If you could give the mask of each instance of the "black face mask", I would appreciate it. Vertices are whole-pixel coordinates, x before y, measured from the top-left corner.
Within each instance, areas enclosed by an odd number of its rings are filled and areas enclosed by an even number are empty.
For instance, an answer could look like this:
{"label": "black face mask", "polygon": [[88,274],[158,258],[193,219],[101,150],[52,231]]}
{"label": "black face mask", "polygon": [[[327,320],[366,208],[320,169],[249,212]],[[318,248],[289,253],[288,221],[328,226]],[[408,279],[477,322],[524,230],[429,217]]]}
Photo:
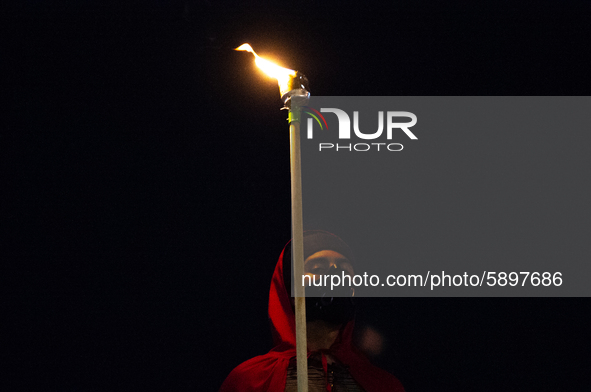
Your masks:
{"label": "black face mask", "polygon": [[[332,291],[330,286],[310,286],[306,287],[306,317],[307,321],[312,321],[321,320],[334,325],[344,324],[353,319],[355,311],[355,304],[353,296],[354,292],[353,287],[334,287]],[[336,269],[332,273],[341,276],[341,270]]]}

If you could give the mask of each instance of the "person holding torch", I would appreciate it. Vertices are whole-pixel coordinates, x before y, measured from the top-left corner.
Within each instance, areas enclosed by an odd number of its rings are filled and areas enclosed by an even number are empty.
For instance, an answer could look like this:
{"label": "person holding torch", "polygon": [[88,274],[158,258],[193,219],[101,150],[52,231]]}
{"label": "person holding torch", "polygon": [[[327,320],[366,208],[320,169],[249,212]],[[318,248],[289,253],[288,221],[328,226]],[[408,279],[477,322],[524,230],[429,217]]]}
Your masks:
{"label": "person holding torch", "polygon": [[[403,386],[396,377],[370,363],[369,359],[353,344],[354,314],[354,291],[347,286],[339,289],[348,291],[347,297],[331,297],[330,287],[312,285],[305,288],[311,291],[306,299],[307,352],[308,392],[361,392],[404,392]],[[284,248],[276,265],[272,279],[269,297],[269,317],[273,336],[274,346],[267,354],[258,356],[243,363],[233,370],[222,385],[220,392],[248,392],[252,391],[297,392],[297,377],[294,299],[290,294],[292,258],[292,240]],[[305,276],[310,276],[310,281],[320,282],[320,275],[354,275],[355,258],[347,244],[334,234],[319,229],[303,232],[305,265]]]}

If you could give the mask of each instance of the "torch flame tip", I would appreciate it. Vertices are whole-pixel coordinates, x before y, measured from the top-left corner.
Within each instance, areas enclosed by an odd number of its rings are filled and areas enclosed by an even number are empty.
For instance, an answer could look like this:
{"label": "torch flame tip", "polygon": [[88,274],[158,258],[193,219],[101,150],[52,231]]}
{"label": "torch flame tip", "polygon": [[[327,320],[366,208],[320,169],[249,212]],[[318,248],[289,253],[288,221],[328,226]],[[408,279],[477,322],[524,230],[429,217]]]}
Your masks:
{"label": "torch flame tip", "polygon": [[252,48],[249,44],[245,43],[234,49],[234,50],[239,51],[246,51],[250,52],[254,54],[254,50]]}

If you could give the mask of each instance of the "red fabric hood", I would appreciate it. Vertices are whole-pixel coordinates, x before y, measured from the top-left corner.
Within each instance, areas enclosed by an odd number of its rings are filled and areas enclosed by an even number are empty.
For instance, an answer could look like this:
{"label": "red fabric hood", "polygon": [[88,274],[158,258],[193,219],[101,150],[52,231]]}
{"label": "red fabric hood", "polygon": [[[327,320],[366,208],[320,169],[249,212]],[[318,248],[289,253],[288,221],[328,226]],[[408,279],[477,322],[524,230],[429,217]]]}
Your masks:
{"label": "red fabric hood", "polygon": [[[290,242],[284,248],[277,263],[272,279],[269,298],[269,316],[272,326],[272,330],[275,347],[266,354],[255,357],[241,364],[232,371],[221,387],[220,392],[252,392],[257,391],[284,392],[288,367],[290,359],[296,356],[295,321],[295,316],[291,306],[290,295],[284,283],[283,272],[284,257],[286,253],[291,251]],[[354,321],[350,321],[341,331],[340,335],[330,349],[330,353],[342,363],[347,366],[354,379],[368,392],[404,392],[404,388],[396,377],[372,365],[369,361],[352,343]]]}

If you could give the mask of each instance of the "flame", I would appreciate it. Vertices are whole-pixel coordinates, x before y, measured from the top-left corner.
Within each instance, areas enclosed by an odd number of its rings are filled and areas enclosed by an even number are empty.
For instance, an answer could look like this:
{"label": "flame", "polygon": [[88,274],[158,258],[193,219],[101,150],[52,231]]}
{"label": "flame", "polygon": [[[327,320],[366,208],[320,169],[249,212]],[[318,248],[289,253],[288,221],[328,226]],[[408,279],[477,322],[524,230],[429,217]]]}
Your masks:
{"label": "flame", "polygon": [[262,58],[256,54],[250,45],[245,43],[234,50],[241,51],[246,51],[251,53],[254,55],[256,64],[264,73],[273,78],[277,79],[281,90],[283,88],[288,84],[290,77],[296,75],[296,71],[279,66],[266,59]]}

